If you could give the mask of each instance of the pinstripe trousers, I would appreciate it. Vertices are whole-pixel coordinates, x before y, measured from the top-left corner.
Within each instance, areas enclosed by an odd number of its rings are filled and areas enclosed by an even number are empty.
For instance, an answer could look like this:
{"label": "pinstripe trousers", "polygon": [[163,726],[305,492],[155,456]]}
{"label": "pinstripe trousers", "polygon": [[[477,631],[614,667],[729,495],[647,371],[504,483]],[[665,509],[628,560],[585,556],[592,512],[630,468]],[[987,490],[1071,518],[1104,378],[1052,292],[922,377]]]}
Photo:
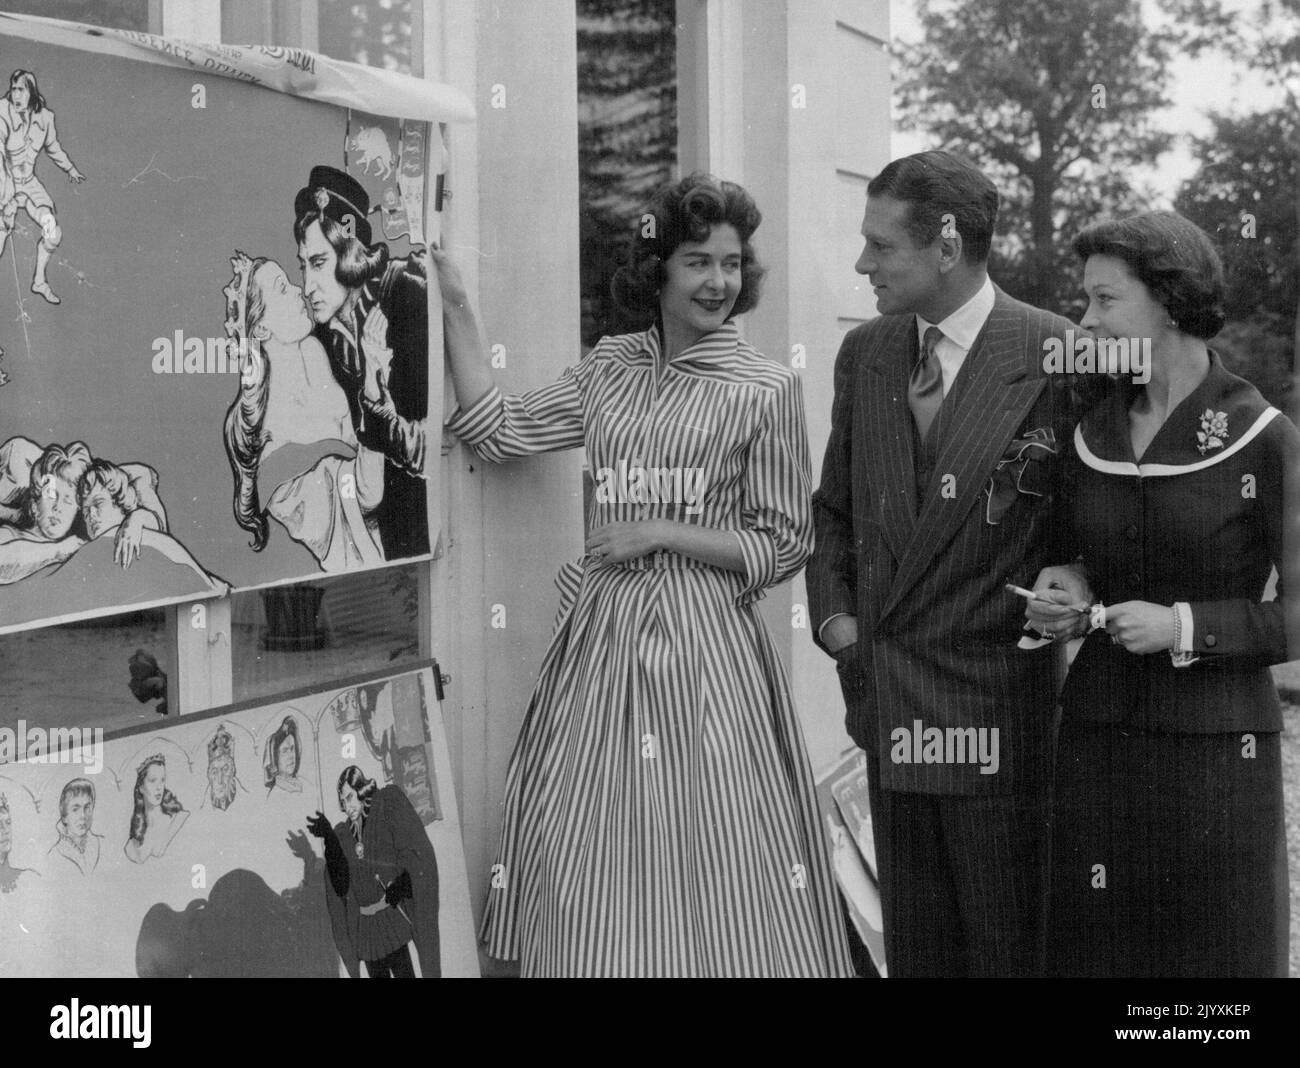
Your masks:
{"label": "pinstripe trousers", "polygon": [[878,755],[868,750],[869,789],[882,904],[888,973],[892,977],[1034,977],[1044,974],[1045,932],[1050,815],[1048,779],[1043,775],[1007,794],[971,796],[894,791],[880,788]]}

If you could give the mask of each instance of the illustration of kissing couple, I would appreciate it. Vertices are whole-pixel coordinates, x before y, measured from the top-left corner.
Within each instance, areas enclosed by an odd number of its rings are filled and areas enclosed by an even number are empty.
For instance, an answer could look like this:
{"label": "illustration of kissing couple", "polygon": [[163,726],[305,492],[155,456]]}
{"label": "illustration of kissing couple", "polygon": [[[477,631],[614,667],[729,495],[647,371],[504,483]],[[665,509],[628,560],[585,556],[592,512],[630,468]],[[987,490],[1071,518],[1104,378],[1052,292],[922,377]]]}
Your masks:
{"label": "illustration of kissing couple", "polygon": [[231,261],[235,275],[226,289],[226,332],[240,360],[240,388],[224,419],[224,439],[234,481],[234,517],[252,535],[251,548],[260,552],[269,542],[273,518],[289,536],[311,552],[324,572],[350,571],[428,552],[425,466],[425,420],[427,409],[427,324],[425,269],[419,255],[390,259],[385,243],[371,244],[367,194],[355,180],[334,168],[317,166],[296,198],[294,229],[303,286],[293,285],[280,263],[237,252]]}

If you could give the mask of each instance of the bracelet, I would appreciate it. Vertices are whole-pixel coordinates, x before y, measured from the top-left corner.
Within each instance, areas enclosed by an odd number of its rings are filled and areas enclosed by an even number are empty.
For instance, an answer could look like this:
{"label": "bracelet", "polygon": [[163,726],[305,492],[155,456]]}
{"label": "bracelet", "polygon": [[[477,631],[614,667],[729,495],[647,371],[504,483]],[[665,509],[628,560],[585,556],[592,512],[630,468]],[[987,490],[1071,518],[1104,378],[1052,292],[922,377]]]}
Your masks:
{"label": "bracelet", "polygon": [[1103,603],[1099,602],[1089,607],[1089,624],[1087,634],[1095,630],[1104,630],[1106,626],[1106,609]]}
{"label": "bracelet", "polygon": [[1186,667],[1200,659],[1191,651],[1182,650],[1182,626],[1181,615],[1176,604],[1170,608],[1173,615],[1173,643],[1170,652],[1172,665],[1176,668]]}

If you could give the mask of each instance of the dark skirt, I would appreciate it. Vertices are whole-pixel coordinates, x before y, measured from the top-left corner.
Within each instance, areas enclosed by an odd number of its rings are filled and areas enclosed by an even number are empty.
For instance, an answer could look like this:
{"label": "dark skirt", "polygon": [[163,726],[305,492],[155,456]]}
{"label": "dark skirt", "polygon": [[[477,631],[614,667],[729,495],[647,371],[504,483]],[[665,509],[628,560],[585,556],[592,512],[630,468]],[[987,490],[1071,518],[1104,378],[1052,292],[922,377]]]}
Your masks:
{"label": "dark skirt", "polygon": [[1058,740],[1048,938],[1048,974],[1063,976],[1159,977],[1268,977],[1286,974],[1288,897],[1279,734],[1272,733],[1195,735],[1149,734],[1117,725],[1066,720]]}

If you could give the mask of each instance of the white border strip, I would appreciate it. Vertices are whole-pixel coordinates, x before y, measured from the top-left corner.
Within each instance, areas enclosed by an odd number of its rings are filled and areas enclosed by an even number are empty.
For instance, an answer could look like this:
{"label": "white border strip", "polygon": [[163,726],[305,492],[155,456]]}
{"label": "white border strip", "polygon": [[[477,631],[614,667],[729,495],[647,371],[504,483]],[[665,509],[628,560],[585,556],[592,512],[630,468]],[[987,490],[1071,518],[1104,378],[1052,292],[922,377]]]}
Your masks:
{"label": "white border strip", "polygon": [[1187,465],[1149,464],[1140,465],[1125,461],[1109,461],[1097,457],[1088,446],[1083,436],[1081,423],[1075,427],[1074,442],[1077,454],[1083,463],[1093,469],[1103,473],[1139,477],[1166,477],[1194,472],[1220,463],[1246,446],[1281,412],[1273,407],[1269,407],[1259,416],[1246,433],[1232,445],[1213,456]]}
{"label": "white border strip", "polygon": [[473,103],[462,91],[450,85],[322,56],[303,49],[196,42],[138,32],[110,29],[36,16],[20,16],[0,11],[0,35],[190,70],[196,75],[231,78],[298,97],[379,115],[432,122],[471,122],[476,118]]}

